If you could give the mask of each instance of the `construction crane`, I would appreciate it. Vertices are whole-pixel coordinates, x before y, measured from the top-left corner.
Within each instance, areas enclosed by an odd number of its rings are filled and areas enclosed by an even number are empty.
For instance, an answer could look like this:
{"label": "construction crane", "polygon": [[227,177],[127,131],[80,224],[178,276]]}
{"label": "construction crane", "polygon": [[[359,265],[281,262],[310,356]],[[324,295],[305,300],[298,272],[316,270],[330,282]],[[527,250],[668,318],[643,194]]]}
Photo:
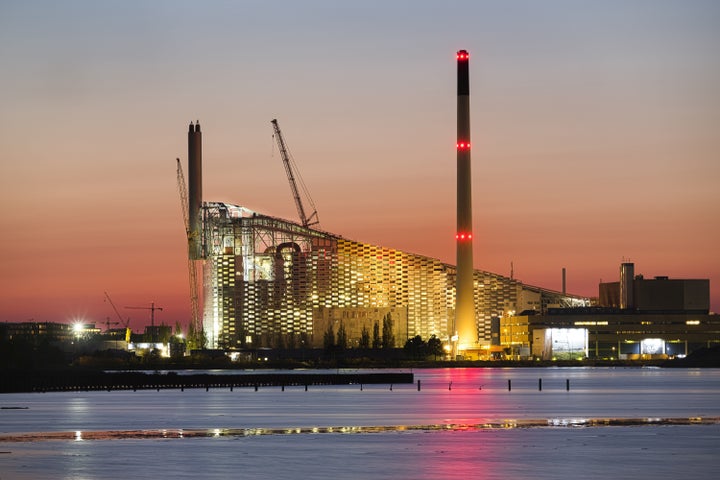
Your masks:
{"label": "construction crane", "polygon": [[106,334],[109,333],[110,327],[110,325],[118,325],[121,323],[117,322],[112,322],[110,321],[110,317],[106,317],[106,321],[101,323],[104,323],[106,326]]}
{"label": "construction crane", "polygon": [[[111,305],[119,320],[119,324],[123,325],[126,331],[125,334],[125,341],[129,343],[131,335],[131,330],[129,326],[129,318],[124,321],[121,315],[114,303],[107,292],[105,290],[104,294],[107,300]],[[108,317],[108,330],[110,323]],[[113,325],[118,325],[114,321]]]}
{"label": "construction crane", "polygon": [[135,309],[150,310],[151,314],[151,328],[152,342],[156,344],[156,332],[154,327],[155,323],[154,324],[155,311],[161,311],[164,309],[161,307],[156,307],[154,302],[151,302],[151,306],[147,307],[129,306],[125,306],[126,309]]}
{"label": "construction crane", "polygon": [[[288,179],[302,225],[306,228],[318,224],[319,222],[316,208],[302,179],[283,138],[277,120],[273,119],[271,122],[274,130],[274,134]],[[300,195],[296,181],[296,176],[299,181],[304,194],[314,211],[307,217]]]}
{"label": "construction crane", "polygon": [[[202,327],[200,323],[199,308],[199,301],[197,279],[197,269],[194,261],[188,254],[188,265],[190,289],[192,331],[197,335],[201,335]],[[192,241],[189,218],[189,210],[187,186],[182,168],[180,159],[178,157],[177,162],[177,180],[180,197],[182,214],[185,226],[189,250]]]}

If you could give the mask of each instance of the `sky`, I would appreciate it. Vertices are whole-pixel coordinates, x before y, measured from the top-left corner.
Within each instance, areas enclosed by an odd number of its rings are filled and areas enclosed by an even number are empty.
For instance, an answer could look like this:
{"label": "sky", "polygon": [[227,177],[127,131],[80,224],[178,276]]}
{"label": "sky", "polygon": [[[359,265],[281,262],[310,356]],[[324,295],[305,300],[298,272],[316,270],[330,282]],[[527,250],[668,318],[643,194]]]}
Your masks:
{"label": "sky", "polygon": [[136,330],[149,323],[149,311],[124,309],[155,302],[157,323],[187,323],[190,309],[185,236],[176,179],[176,157],[186,163],[188,122],[199,119],[203,133],[204,200],[237,204],[270,215],[297,221],[297,213],[269,121],[276,118],[317,208],[321,229],[355,240],[455,262],[455,206],[456,50],[470,51],[474,267],[515,278],[527,284],[560,290],[562,268],[566,268],[568,293],[597,297],[599,281],[618,281],[620,262],[632,260],[639,275],[710,279],[712,312],[720,309],[720,2],[711,0],[383,1],[184,1],[0,0],[0,201],[3,207],[0,249],[0,321],[109,322],[119,321],[104,291]]}

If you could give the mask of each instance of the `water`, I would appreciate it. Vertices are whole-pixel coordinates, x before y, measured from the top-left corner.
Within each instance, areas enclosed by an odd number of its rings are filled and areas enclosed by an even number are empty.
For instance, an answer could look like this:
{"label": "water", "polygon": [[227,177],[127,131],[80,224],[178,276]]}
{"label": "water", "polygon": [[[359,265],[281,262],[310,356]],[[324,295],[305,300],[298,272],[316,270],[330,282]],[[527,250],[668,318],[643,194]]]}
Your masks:
{"label": "water", "polygon": [[[227,478],[232,476],[263,478],[437,478],[453,476],[464,478],[547,479],[573,475],[585,478],[675,478],[679,475],[713,479],[720,462],[720,370],[675,370],[636,368],[547,368],[538,369],[433,369],[413,371],[422,391],[416,385],[359,385],[332,387],[273,387],[226,390],[142,391],[10,394],[0,395],[0,479],[51,478]],[[638,419],[640,426],[587,426],[592,419]],[[674,425],[672,421],[689,421],[709,424]]]}

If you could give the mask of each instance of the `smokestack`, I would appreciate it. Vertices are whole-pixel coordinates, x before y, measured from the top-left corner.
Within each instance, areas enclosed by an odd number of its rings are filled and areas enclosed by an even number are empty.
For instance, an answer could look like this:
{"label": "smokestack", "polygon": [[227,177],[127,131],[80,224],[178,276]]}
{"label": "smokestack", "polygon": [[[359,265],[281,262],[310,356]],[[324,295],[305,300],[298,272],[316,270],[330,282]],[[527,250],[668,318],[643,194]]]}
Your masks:
{"label": "smokestack", "polygon": [[457,54],[457,179],[457,222],[456,243],[457,265],[456,286],[455,331],[458,341],[457,347],[460,351],[473,347],[478,343],[478,333],[475,316],[473,284],[472,210],[471,179],[469,84],[469,53],[465,50],[459,50]]}
{"label": "smokestack", "polygon": [[202,258],[202,212],[202,139],[199,122],[198,120],[194,125],[191,121],[189,126],[188,139],[188,196],[190,240],[189,243],[189,255],[191,259],[196,260]]}
{"label": "smokestack", "polygon": [[622,263],[620,269],[620,309],[630,309],[634,308],[634,263]]}
{"label": "smokestack", "polygon": [[562,294],[565,295],[566,295],[566,269],[564,266],[562,269]]}

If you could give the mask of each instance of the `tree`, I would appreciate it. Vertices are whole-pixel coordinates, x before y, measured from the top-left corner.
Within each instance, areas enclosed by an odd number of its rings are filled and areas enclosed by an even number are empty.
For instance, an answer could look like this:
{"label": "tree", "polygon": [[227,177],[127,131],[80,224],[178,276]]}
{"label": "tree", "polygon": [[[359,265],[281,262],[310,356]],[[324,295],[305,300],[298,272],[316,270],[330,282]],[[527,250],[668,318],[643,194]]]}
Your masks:
{"label": "tree", "polygon": [[427,342],[428,348],[428,353],[433,356],[436,361],[438,357],[444,355],[443,346],[441,340],[434,335],[433,334]]}
{"label": "tree", "polygon": [[336,345],[339,350],[345,350],[347,347],[347,335],[345,327],[343,323],[341,322],[337,332]]}
{"label": "tree", "polygon": [[388,313],[384,316],[383,320],[382,339],[381,343],[383,349],[393,348],[395,344],[395,338],[393,332],[393,322],[390,313]]}
{"label": "tree", "polygon": [[187,343],[187,348],[190,350],[194,350],[201,349],[202,347],[200,336],[200,332],[196,331],[194,323],[191,321],[188,326]]}
{"label": "tree", "polygon": [[309,336],[307,332],[303,330],[300,334],[300,348],[307,348],[311,346],[311,341]]}
{"label": "tree", "polygon": [[278,349],[283,349],[285,348],[284,335],[281,331],[277,331],[275,335],[274,342],[274,347]]}
{"label": "tree", "polygon": [[332,350],[335,345],[335,336],[333,326],[331,322],[324,334],[323,342],[324,348],[327,352],[328,351]]}
{"label": "tree", "polygon": [[203,329],[197,330],[191,321],[188,327],[187,342],[187,348],[191,350],[196,349],[205,349],[207,342],[207,337]]}
{"label": "tree", "polygon": [[373,326],[372,347],[374,349],[379,349],[381,346],[381,340],[379,330],[379,325],[377,321],[376,321]]}
{"label": "tree", "polygon": [[421,359],[426,357],[428,353],[428,344],[422,339],[420,335],[416,335],[416,336],[407,340],[403,348],[407,355],[415,359]]}
{"label": "tree", "polygon": [[198,335],[198,341],[201,349],[202,348],[206,348],[208,341],[207,336],[205,330],[201,328],[201,329]]}
{"label": "tree", "polygon": [[286,342],[288,351],[289,350],[294,350],[296,347],[297,342],[295,333],[291,332],[287,334],[287,342]]}
{"label": "tree", "polygon": [[359,348],[364,349],[368,349],[370,346],[370,336],[369,332],[366,327],[367,326],[363,326],[363,327],[359,344]]}

